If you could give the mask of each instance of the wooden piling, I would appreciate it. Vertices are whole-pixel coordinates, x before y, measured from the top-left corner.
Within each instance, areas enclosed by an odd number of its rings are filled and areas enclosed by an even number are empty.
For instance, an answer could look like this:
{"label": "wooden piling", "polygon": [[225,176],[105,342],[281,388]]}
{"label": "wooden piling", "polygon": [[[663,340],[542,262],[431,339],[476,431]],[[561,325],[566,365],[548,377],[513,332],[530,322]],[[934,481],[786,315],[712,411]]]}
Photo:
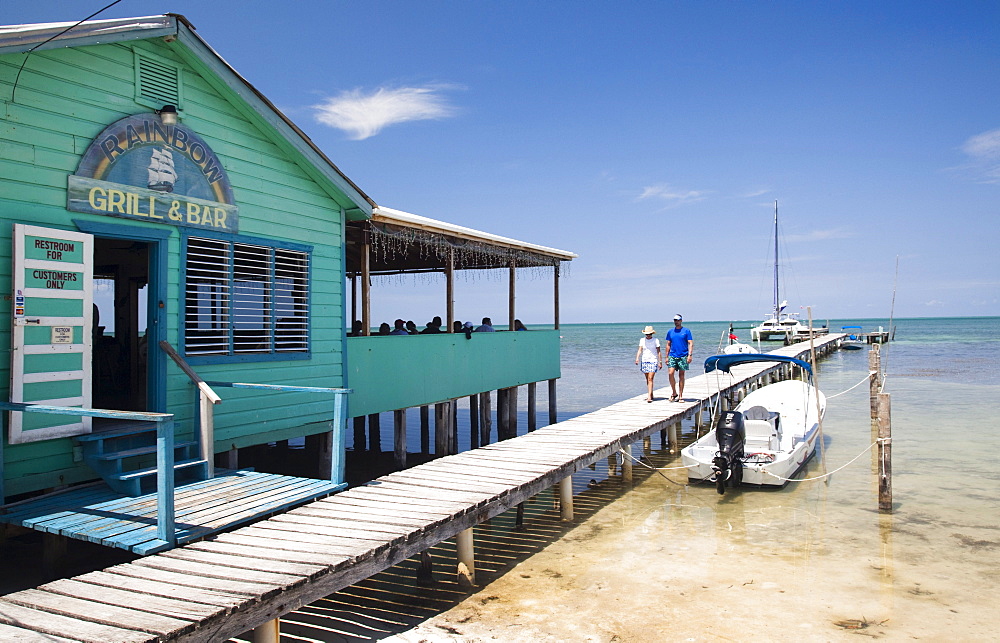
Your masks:
{"label": "wooden piling", "polygon": [[890,395],[886,393],[878,393],[878,440],[879,470],[879,489],[878,500],[880,513],[892,513],[892,492],[891,477],[892,473],[891,458],[891,410]]}
{"label": "wooden piling", "polygon": [[550,379],[548,382],[548,402],[549,424],[551,425],[557,423],[557,404],[556,379]]}
{"label": "wooden piling", "polygon": [[679,422],[670,423],[669,430],[669,452],[672,454],[676,453],[678,444],[678,436],[680,424]]}
{"label": "wooden piling", "polygon": [[381,450],[380,415],[377,413],[368,415],[368,427],[369,451],[380,454]]}
{"label": "wooden piling", "polygon": [[252,643],[279,643],[280,639],[280,624],[279,619],[273,619],[253,629],[251,639]]}
{"label": "wooden piling", "polygon": [[407,458],[406,431],[406,409],[400,409],[393,412],[394,422],[394,461],[397,468],[402,469],[406,468]]}
{"label": "wooden piling", "polygon": [[469,395],[470,440],[470,448],[473,449],[480,447],[479,406],[479,394]]}
{"label": "wooden piling", "polygon": [[492,424],[491,393],[488,391],[480,394],[480,444],[484,446],[490,443],[491,440]]}
{"label": "wooden piling", "polygon": [[421,454],[426,455],[430,453],[429,447],[430,437],[429,407],[425,405],[420,407],[419,413],[420,421],[420,444]]}
{"label": "wooden piling", "polygon": [[573,497],[572,476],[567,476],[560,481],[559,486],[560,509],[562,521],[574,521]]}
{"label": "wooden piling", "polygon": [[457,545],[457,555],[458,561],[457,578],[459,585],[470,589],[476,585],[475,572],[474,535],[474,529],[470,527],[458,533],[456,537]]}
{"label": "wooden piling", "polygon": [[518,417],[518,387],[517,386],[507,389],[509,393],[508,404],[508,410],[509,418],[508,422],[509,438],[517,437]]}
{"label": "wooden piling", "polygon": [[629,484],[633,483],[633,462],[630,456],[632,449],[632,444],[622,445],[622,479],[624,483]]}
{"label": "wooden piling", "polygon": [[355,452],[365,452],[367,445],[365,431],[365,416],[361,415],[353,418],[353,444]]}
{"label": "wooden piling", "polygon": [[871,374],[869,379],[870,387],[870,417],[877,420],[878,414],[878,397],[879,391],[880,353],[878,344],[873,344],[868,356],[869,371]]}
{"label": "wooden piling", "polygon": [[434,405],[435,409],[435,456],[451,455],[451,447],[452,430],[451,423],[452,415],[450,402],[442,402]]}
{"label": "wooden piling", "polygon": [[534,431],[537,427],[536,418],[536,382],[532,382],[527,385],[528,394],[527,403],[527,420],[528,424],[527,429],[530,432]]}
{"label": "wooden piling", "polygon": [[496,406],[497,428],[497,440],[502,441],[508,438],[508,431],[509,417],[508,404],[509,398],[508,393],[508,389],[498,389],[496,392]]}

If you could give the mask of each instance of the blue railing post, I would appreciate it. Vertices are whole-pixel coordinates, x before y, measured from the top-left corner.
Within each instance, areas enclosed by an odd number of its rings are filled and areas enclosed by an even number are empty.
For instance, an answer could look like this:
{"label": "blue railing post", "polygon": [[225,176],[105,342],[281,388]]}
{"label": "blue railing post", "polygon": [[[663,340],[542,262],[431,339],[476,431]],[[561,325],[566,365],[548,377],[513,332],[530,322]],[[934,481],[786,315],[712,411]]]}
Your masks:
{"label": "blue railing post", "polygon": [[175,517],[174,476],[174,422],[171,416],[157,423],[157,538],[176,545]]}
{"label": "blue railing post", "polygon": [[346,443],[345,439],[346,429],[346,421],[344,407],[344,399],[347,393],[339,392],[334,395],[334,412],[331,441],[331,480],[341,484],[345,482],[345,457]]}

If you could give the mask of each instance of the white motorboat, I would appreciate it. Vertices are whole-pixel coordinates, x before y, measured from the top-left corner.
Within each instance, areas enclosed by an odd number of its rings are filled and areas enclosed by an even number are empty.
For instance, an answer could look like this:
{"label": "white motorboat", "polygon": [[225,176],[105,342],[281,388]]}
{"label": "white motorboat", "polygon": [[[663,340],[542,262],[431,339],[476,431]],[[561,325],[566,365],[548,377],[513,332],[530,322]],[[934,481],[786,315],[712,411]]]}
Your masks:
{"label": "white motorboat", "polygon": [[819,423],[825,411],[826,397],[811,383],[812,371],[808,363],[789,357],[765,354],[732,354],[712,356],[705,361],[706,373],[718,369],[728,373],[732,367],[755,362],[791,362],[802,368],[811,381],[787,380],[767,385],[748,394],[734,410],[722,412],[714,428],[681,451],[682,463],[687,469],[689,481],[710,481],[715,483],[719,493],[723,494],[727,486],[753,485],[781,487],[805,465],[814,453],[819,432]]}

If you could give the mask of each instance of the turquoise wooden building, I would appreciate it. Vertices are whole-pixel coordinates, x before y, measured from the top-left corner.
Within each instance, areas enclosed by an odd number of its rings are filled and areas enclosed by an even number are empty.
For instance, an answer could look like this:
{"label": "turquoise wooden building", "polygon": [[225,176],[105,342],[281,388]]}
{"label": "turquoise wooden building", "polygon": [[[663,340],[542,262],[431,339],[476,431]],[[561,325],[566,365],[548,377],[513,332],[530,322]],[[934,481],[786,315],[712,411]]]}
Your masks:
{"label": "turquoise wooden building", "polygon": [[[331,455],[325,484],[276,496],[262,512],[332,490],[342,479],[334,411],[345,385],[344,232],[348,220],[369,218],[374,204],[293,124],[198,37],[182,15],[143,18],[46,25],[0,28],[0,291],[8,294],[10,313],[0,320],[0,340],[11,349],[0,374],[8,403],[171,414],[177,479],[211,478],[214,453],[300,436],[321,435]],[[155,470],[156,446],[138,433],[158,423],[128,424],[116,419],[14,411],[5,413],[1,496],[7,499],[93,480],[97,471],[122,493],[143,494],[157,488]],[[197,404],[199,387],[169,355],[171,347],[199,378],[223,384],[201,385],[202,397],[222,404]],[[236,381],[279,388],[249,389],[225,386]]]}
{"label": "turquoise wooden building", "polygon": [[[343,488],[345,419],[429,404],[453,404],[456,399],[548,380],[554,404],[554,381],[559,375],[558,264],[576,256],[392,211],[381,212],[300,130],[206,44],[182,15],[0,28],[0,291],[7,293],[10,313],[0,318],[0,341],[11,349],[0,363],[0,402],[4,426],[0,464],[0,522],[145,553],[155,552]],[[555,275],[555,329],[536,333],[506,333],[463,344],[455,335],[425,338],[402,349],[369,337],[346,338],[345,319],[356,317],[357,295],[347,285],[380,274],[441,270],[451,276],[457,268],[499,268],[515,271],[518,267],[552,267]],[[300,437],[317,458],[319,479],[239,470],[239,450]],[[459,379],[435,378],[435,385],[386,387],[371,378],[389,354],[399,360],[398,382],[418,382],[407,369],[469,374]],[[392,249],[371,255],[372,243]]]}

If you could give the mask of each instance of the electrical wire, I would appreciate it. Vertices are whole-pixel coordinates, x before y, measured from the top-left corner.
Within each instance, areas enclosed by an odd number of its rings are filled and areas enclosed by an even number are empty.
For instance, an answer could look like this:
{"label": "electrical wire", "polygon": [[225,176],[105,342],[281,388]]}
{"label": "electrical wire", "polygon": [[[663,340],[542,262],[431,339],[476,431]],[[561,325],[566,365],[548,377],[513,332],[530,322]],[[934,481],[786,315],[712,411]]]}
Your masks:
{"label": "electrical wire", "polygon": [[123,0],[114,0],[114,1],[83,19],[36,45],[28,50],[15,78],[12,88],[11,97],[11,103],[15,102],[15,94],[20,75],[28,59],[33,52],[40,47],[63,35],[83,23],[122,1]]}

